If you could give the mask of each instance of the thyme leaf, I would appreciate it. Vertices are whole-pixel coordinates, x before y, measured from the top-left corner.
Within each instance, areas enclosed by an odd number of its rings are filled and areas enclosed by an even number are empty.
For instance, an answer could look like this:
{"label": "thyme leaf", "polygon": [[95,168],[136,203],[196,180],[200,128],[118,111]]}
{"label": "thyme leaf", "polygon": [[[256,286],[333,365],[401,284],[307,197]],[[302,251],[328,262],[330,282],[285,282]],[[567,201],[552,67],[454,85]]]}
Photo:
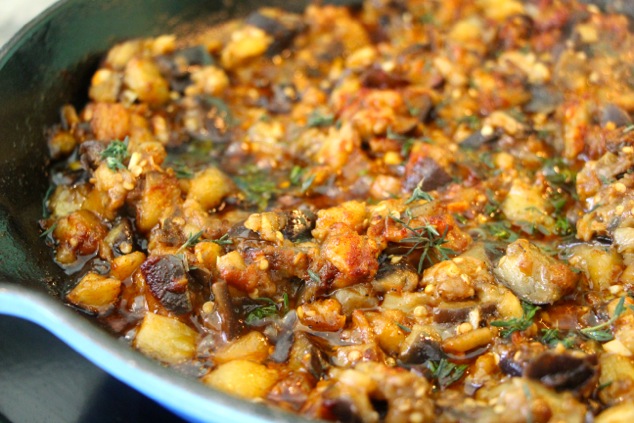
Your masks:
{"label": "thyme leaf", "polygon": [[625,300],[625,296],[622,296],[618,302],[613,315],[609,320],[603,323],[594,326],[581,329],[579,332],[586,337],[600,342],[606,342],[615,338],[609,328],[620,316],[625,310],[624,302]]}
{"label": "thyme leaf", "polygon": [[321,283],[321,279],[319,275],[313,271],[309,269],[308,268],[307,272],[311,280],[317,283]]}
{"label": "thyme leaf", "polygon": [[538,311],[542,308],[526,302],[522,302],[523,316],[520,318],[513,318],[503,321],[499,320],[490,322],[491,326],[499,327],[503,328],[501,332],[502,337],[507,338],[515,332],[519,331],[523,331],[529,328],[533,323],[533,319],[537,311]]}
{"label": "thyme leaf", "polygon": [[45,238],[53,232],[56,228],[58,223],[56,222],[55,222],[46,230],[40,234],[41,239],[42,238]]}
{"label": "thyme leaf", "polygon": [[422,180],[421,180],[416,187],[410,197],[405,203],[407,205],[415,201],[420,200],[424,200],[430,202],[434,200],[432,196],[428,193],[422,189],[422,186],[424,181]]}
{"label": "thyme leaf", "polygon": [[443,390],[451,385],[462,377],[468,367],[466,364],[458,365],[451,362],[444,358],[437,361],[433,361],[429,360],[425,362],[426,367],[431,371],[432,378],[436,381],[439,388]]}
{"label": "thyme leaf", "polygon": [[108,168],[114,171],[126,168],[122,161],[129,157],[128,146],[129,140],[127,136],[123,141],[115,140],[109,143],[107,147],[101,153],[101,158],[105,160]]}
{"label": "thyme leaf", "polygon": [[334,115],[330,114],[323,114],[317,111],[313,111],[308,118],[307,122],[307,126],[311,128],[316,127],[324,127],[333,125],[334,121]]}
{"label": "thyme leaf", "polygon": [[449,256],[456,254],[454,250],[442,246],[448,242],[446,238],[448,231],[447,227],[441,235],[434,226],[428,224],[417,227],[410,226],[408,222],[391,214],[388,216],[394,221],[402,225],[409,232],[411,236],[401,239],[400,243],[412,245],[404,255],[408,255],[417,250],[421,250],[421,254],[418,265],[418,273],[420,274],[426,261],[434,263],[430,254],[435,251],[440,257],[441,261],[449,259]]}
{"label": "thyme leaf", "polygon": [[182,253],[188,248],[194,246],[200,242],[202,241],[200,239],[204,231],[202,230],[194,234],[190,234],[184,244],[182,244],[176,252],[175,255],[178,255]]}

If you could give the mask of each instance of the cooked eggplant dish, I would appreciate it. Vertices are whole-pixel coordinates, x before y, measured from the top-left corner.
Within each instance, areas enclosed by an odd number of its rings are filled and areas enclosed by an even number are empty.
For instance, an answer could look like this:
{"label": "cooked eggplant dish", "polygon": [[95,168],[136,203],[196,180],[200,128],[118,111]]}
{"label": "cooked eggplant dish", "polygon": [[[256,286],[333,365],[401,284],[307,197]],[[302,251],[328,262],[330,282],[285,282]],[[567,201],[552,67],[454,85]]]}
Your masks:
{"label": "cooked eggplant dish", "polygon": [[181,37],[166,35],[117,43],[103,58],[89,85],[85,105],[63,105],[59,123],[48,130],[50,186],[39,225],[56,261],[69,276],[63,299],[141,352],[209,386],[252,401],[261,401],[311,418],[349,422],[609,422],[634,421],[634,22],[624,15],[573,0],[368,0],[354,7],[312,3],[301,15],[270,7]]}

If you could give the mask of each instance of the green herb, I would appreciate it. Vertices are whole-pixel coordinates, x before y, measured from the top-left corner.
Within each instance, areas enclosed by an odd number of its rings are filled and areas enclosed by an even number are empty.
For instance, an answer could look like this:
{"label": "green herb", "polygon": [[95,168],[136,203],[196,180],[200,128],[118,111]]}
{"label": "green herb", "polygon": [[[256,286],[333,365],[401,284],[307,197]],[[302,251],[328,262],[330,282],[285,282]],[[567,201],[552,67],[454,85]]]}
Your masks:
{"label": "green herb", "polygon": [[542,335],[540,341],[544,344],[550,347],[555,347],[559,344],[561,344],[567,349],[572,348],[575,344],[576,339],[573,333],[563,337],[559,329],[555,328],[545,328],[541,330]]}
{"label": "green herb", "polygon": [[309,117],[308,116],[307,125],[309,127],[324,127],[333,125],[334,121],[334,115],[330,114],[322,114],[317,111],[313,111]]}
{"label": "green herb", "polygon": [[544,160],[544,164],[542,171],[548,182],[552,185],[564,188],[570,190],[576,181],[576,172],[570,169],[566,163],[560,158],[556,158],[552,159]]}
{"label": "green herb", "polygon": [[321,279],[319,275],[313,271],[309,269],[308,268],[307,272],[311,280],[316,283],[321,284]]}
{"label": "green herb", "polygon": [[48,203],[50,199],[56,188],[55,184],[51,184],[48,188],[42,201],[42,216],[47,219],[50,215],[50,213],[48,207]]}
{"label": "green herb", "polygon": [[533,323],[533,319],[537,311],[541,308],[526,302],[522,302],[523,314],[522,318],[513,318],[503,321],[492,321],[490,326],[505,328],[501,330],[502,337],[507,338],[513,333],[519,331],[523,331],[529,328]]}
{"label": "green herb", "polygon": [[172,164],[172,169],[174,170],[175,174],[178,179],[192,179],[194,176],[194,172],[185,164],[181,162],[175,162],[173,163]]}
{"label": "green herb", "polygon": [[475,130],[479,128],[480,124],[480,119],[478,116],[472,115],[468,115],[462,117],[458,119],[457,123],[460,124],[464,124],[470,128],[470,129]]}
{"label": "green herb", "polygon": [[480,156],[482,164],[483,162],[487,168],[492,169],[496,169],[496,167],[493,161],[493,158],[491,154],[492,153],[486,152]]}
{"label": "green herb", "polygon": [[276,315],[278,311],[277,304],[269,298],[263,297],[261,298],[257,298],[258,301],[262,301],[268,304],[258,306],[248,313],[247,317],[245,323],[250,325],[260,320],[273,315]]}
{"label": "green herb", "polygon": [[222,246],[229,245],[233,244],[233,240],[229,238],[229,234],[225,234],[218,238],[219,239],[206,240],[204,241],[212,242],[214,243]]}
{"label": "green herb", "polygon": [[601,391],[609,387],[613,384],[613,381],[608,381],[608,382],[601,384],[597,387],[597,391]]}
{"label": "green herb", "polygon": [[543,129],[539,129],[541,130],[537,130],[536,134],[539,139],[545,141],[547,141],[550,137],[552,133],[552,131]]}
{"label": "green herb", "polygon": [[550,230],[543,225],[535,222],[523,221],[517,221],[516,223],[520,228],[524,232],[529,235],[535,235],[537,230],[542,234],[547,236],[551,234]]}
{"label": "green herb", "polygon": [[437,383],[439,389],[443,390],[451,385],[463,376],[468,367],[466,364],[458,365],[450,362],[444,358],[443,358],[438,361],[430,361],[425,362],[426,367],[431,371],[431,376]]}
{"label": "green herb", "polygon": [[124,142],[117,140],[110,142],[106,149],[102,151],[101,158],[106,160],[107,167],[114,171],[126,168],[123,161],[130,156],[127,149],[129,140],[126,136]]}
{"label": "green herb", "polygon": [[315,179],[316,175],[315,174],[311,174],[302,184],[301,189],[301,193],[303,194],[307,192],[309,190],[313,183]]}
{"label": "green herb", "polygon": [[303,173],[305,172],[305,169],[300,166],[296,165],[291,169],[291,171],[289,175],[289,181],[290,181],[292,185],[299,185],[301,181]]}
{"label": "green herb", "polygon": [[394,323],[402,330],[407,333],[410,333],[411,331],[411,329],[406,326],[403,325],[397,322]]}
{"label": "green herb", "polygon": [[615,309],[612,317],[607,321],[598,325],[582,329],[579,332],[586,337],[600,342],[606,342],[614,339],[612,332],[608,329],[620,316],[625,310],[624,301],[625,303],[625,296],[620,298]]}
{"label": "green herb", "polygon": [[178,250],[176,251],[175,255],[178,255],[182,253],[188,248],[194,246],[201,241],[200,239],[202,235],[205,232],[202,230],[194,234],[189,234],[188,238],[184,244],[180,246]]}
{"label": "green herb", "polygon": [[421,15],[419,19],[422,24],[435,24],[435,18],[434,13],[430,12],[424,13],[426,14]]}
{"label": "green herb", "polygon": [[401,154],[403,157],[407,157],[411,151],[412,148],[415,142],[415,140],[411,138],[409,138],[403,142],[401,149]]}
{"label": "green herb", "polygon": [[245,196],[245,200],[250,204],[254,205],[260,210],[265,210],[269,202],[279,190],[275,182],[269,179],[268,175],[258,169],[248,168],[246,174],[234,177],[235,183]]}
{"label": "green herb", "polygon": [[49,235],[54,231],[58,224],[58,222],[55,222],[46,230],[40,235],[41,238],[45,238]]}
{"label": "green herb", "polygon": [[290,302],[288,294],[285,291],[283,294],[283,301],[282,303],[283,307],[283,311],[286,312],[290,309]]}
{"label": "green herb", "polygon": [[573,229],[568,220],[564,217],[558,216],[555,223],[555,232],[560,235],[567,235],[572,233]]}
{"label": "green herb", "polygon": [[[433,263],[430,253],[435,251],[440,257],[441,261],[449,259],[449,255],[456,255],[455,251],[449,248],[442,246],[448,242],[446,238],[448,231],[447,227],[442,235],[438,232],[436,228],[428,224],[417,227],[413,227],[408,224],[411,219],[411,214],[408,214],[408,220],[407,222],[391,214],[390,218],[394,221],[402,225],[409,232],[411,236],[401,239],[399,243],[412,244],[410,248],[404,255],[408,255],[417,250],[421,250],[421,254],[418,265],[418,273],[421,274],[425,262]],[[410,211],[407,209],[406,214]]]}
{"label": "green herb", "polygon": [[491,218],[495,217],[501,213],[501,205],[495,197],[495,193],[490,189],[486,189],[485,194],[488,201],[485,205],[483,210],[483,214]]}
{"label": "green herb", "polygon": [[461,214],[457,213],[453,213],[452,215],[457,222],[463,225],[467,224],[468,223],[468,219],[464,216]]}
{"label": "green herb", "polygon": [[623,134],[626,134],[630,132],[634,131],[634,124],[631,124],[627,126],[623,129]]}
{"label": "green herb", "polygon": [[510,223],[506,221],[500,221],[498,222],[492,222],[482,225],[482,228],[495,238],[512,242],[520,238],[519,234],[511,229]]}
{"label": "green herb", "polygon": [[567,203],[567,197],[558,193],[555,193],[549,197],[549,201],[552,206],[555,210],[556,215],[557,214],[561,212]]}
{"label": "green herb", "polygon": [[406,205],[418,200],[424,200],[430,202],[434,200],[432,196],[421,188],[424,181],[421,181],[416,187],[413,192],[409,199],[405,202]]}

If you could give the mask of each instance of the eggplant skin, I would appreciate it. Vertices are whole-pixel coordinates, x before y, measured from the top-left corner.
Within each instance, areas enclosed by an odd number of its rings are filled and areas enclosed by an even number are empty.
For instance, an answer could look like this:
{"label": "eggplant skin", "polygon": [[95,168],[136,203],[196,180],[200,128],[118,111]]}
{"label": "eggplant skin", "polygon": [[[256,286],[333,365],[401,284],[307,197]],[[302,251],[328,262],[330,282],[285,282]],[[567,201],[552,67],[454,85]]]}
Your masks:
{"label": "eggplant skin", "polygon": [[140,266],[141,272],[153,296],[168,310],[178,314],[188,313],[192,310],[192,306],[188,289],[190,283],[190,279],[186,271],[182,260],[174,255],[166,255],[164,256],[153,256],[149,258]]}
{"label": "eggplant skin", "polygon": [[499,280],[520,298],[532,304],[552,304],[575,289],[579,276],[565,264],[546,255],[536,246],[525,239],[519,239],[507,247],[506,253],[501,259],[493,271]]}

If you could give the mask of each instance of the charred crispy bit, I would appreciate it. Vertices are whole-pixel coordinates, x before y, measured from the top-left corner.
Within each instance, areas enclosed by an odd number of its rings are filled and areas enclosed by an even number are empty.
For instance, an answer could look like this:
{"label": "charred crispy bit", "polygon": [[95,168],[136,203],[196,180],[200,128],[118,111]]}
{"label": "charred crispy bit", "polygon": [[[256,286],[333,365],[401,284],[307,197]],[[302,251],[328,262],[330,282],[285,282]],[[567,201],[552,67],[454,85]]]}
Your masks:
{"label": "charred crispy bit", "polygon": [[144,278],[151,292],[161,303],[166,309],[177,314],[182,314],[190,312],[192,308],[191,300],[189,290],[190,279],[185,269],[182,259],[176,256],[170,255],[165,256],[151,256],[142,264],[140,268]]}

